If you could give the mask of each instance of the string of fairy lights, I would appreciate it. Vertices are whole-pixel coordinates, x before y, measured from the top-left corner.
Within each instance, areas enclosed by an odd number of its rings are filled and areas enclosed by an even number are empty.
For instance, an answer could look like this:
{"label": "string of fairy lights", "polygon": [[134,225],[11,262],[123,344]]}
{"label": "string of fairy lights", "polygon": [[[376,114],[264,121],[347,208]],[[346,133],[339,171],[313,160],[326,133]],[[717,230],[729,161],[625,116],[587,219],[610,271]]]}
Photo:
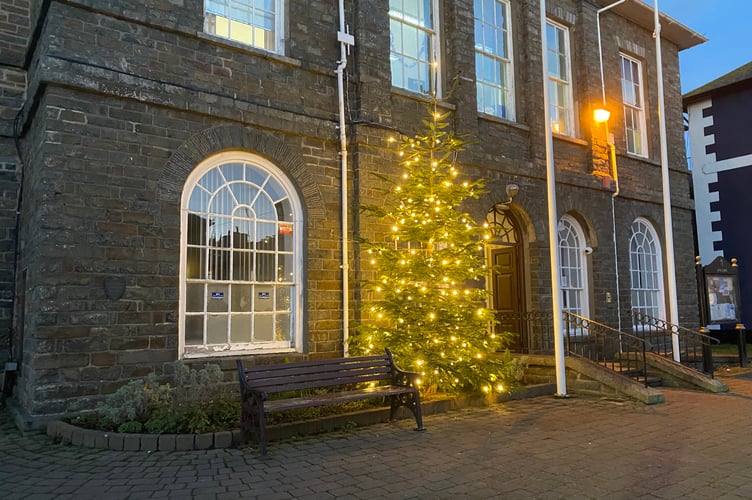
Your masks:
{"label": "string of fairy lights", "polygon": [[484,283],[487,273],[485,246],[492,237],[487,224],[479,225],[459,207],[465,199],[477,197],[484,192],[483,180],[463,180],[457,165],[457,154],[464,149],[465,142],[448,129],[450,113],[441,113],[434,98],[433,109],[423,123],[425,130],[413,137],[388,138],[389,143],[398,146],[397,154],[403,171],[383,204],[364,207],[364,211],[381,220],[389,230],[383,241],[365,241],[364,245],[375,278],[365,283],[373,298],[367,309],[369,316],[360,329],[353,345],[365,354],[383,352],[384,346],[391,349],[398,363],[421,374],[421,386],[447,392],[474,389],[488,392],[505,390],[503,364],[493,354],[503,347],[505,337],[495,333],[492,328],[493,314],[485,305],[488,298]]}

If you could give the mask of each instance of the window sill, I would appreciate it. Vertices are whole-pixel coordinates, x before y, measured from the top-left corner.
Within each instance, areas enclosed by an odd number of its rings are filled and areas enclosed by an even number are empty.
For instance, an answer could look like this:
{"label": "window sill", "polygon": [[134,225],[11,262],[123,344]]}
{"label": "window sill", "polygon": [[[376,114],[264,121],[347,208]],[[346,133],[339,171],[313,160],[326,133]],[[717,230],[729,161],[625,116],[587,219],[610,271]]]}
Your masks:
{"label": "window sill", "polygon": [[[432,102],[432,98],[428,95],[415,92],[397,87],[392,86],[391,91],[393,95],[399,95],[397,96],[408,98],[412,100],[423,102],[427,104]],[[456,106],[450,103],[443,101],[439,98],[438,101],[439,106],[447,109],[456,110]]]}
{"label": "window sill", "polygon": [[237,356],[284,354],[298,353],[297,349],[291,348],[259,348],[243,349],[214,351],[210,350],[191,350],[191,352],[184,352],[181,359],[192,359],[213,358]]}
{"label": "window sill", "polygon": [[276,53],[253,47],[233,40],[202,32],[198,32],[197,37],[215,44],[231,48],[240,50],[249,54],[273,60],[296,67],[301,67],[302,64],[300,60],[292,58]]}
{"label": "window sill", "polygon": [[552,134],[553,138],[560,141],[567,142],[578,145],[583,146],[588,146],[591,144],[587,141],[571,136],[560,134],[553,132]]}
{"label": "window sill", "polygon": [[657,166],[660,166],[660,161],[653,160],[647,156],[643,156],[625,151],[621,155],[630,159],[644,163],[646,163]]}
{"label": "window sill", "polygon": [[522,131],[528,132],[530,131],[530,127],[524,124],[504,118],[479,112],[478,113],[478,119],[511,127],[516,128]]}

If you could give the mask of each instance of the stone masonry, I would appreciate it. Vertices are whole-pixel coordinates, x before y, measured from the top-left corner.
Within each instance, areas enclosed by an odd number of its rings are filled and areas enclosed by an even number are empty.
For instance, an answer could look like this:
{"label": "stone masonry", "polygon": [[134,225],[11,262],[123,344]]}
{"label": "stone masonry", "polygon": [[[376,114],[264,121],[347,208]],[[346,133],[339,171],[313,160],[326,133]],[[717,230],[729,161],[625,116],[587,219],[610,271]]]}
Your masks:
{"label": "stone masonry", "polygon": [[[153,371],[168,380],[179,353],[180,200],[186,180],[197,163],[221,151],[240,150],[259,154],[279,167],[294,184],[304,209],[304,303],[299,305],[305,342],[297,356],[332,357],[343,353],[343,308],[341,268],[341,189],[336,68],[339,55],[337,10],[328,1],[285,2],[285,54],[272,54],[205,34],[201,0],[23,2],[19,0],[0,0],[0,337],[0,351],[9,347],[13,319],[12,355],[19,359],[20,370],[14,394],[27,422],[87,410],[124,383]],[[524,234],[526,309],[551,310],[542,92],[541,45],[538,0],[511,1],[517,115],[515,123],[476,113],[472,0],[441,1],[441,80],[456,129],[475,139],[459,160],[466,175],[486,178],[490,191],[467,208],[481,221],[494,204],[504,200],[507,183],[520,185],[511,208]],[[603,137],[591,125],[592,109],[601,102],[594,4],[588,0],[547,1],[550,18],[570,27],[577,131],[572,139],[557,135],[554,142],[559,215],[570,214],[581,223],[589,247],[590,317],[615,326],[618,317],[629,318],[630,296],[628,241],[631,222],[642,216],[662,231],[663,223],[657,116],[648,114],[649,157],[626,155],[620,112],[611,113],[619,164],[620,192],[614,203],[619,281],[616,290],[611,201],[614,186],[604,159]],[[412,133],[425,112],[425,98],[390,86],[389,0],[346,2],[347,21],[356,40],[346,69],[351,237],[379,238],[385,230],[378,222],[359,218],[357,205],[378,202],[384,183],[373,174],[396,179],[395,157],[386,140],[397,132]],[[683,138],[677,44],[666,38],[663,44],[664,77],[680,312],[683,323],[697,323],[691,204]],[[644,81],[655,82],[653,31],[609,12],[602,16],[604,65],[609,68],[606,89],[610,109],[621,110],[620,50],[643,59]],[[351,318],[360,318],[358,280],[364,273],[356,243],[350,248]],[[12,281],[16,242],[14,225],[22,169],[23,185],[16,279]],[[105,296],[104,281],[123,279],[126,291],[118,301]],[[196,360],[218,362],[227,372],[227,384],[234,384],[234,357]],[[655,85],[645,87],[646,110],[658,106]],[[621,312],[605,293],[621,296]]]}

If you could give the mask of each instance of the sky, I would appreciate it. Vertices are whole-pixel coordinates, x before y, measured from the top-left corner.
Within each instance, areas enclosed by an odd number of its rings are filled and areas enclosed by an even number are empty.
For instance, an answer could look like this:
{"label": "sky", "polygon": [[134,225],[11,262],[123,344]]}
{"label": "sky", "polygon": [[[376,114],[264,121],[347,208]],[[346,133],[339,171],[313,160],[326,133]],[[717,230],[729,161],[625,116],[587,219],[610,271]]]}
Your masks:
{"label": "sky", "polygon": [[[685,94],[734,70],[752,60],[752,42],[750,20],[752,16],[752,0],[658,0],[659,10],[696,32],[708,38],[707,42],[680,52],[680,72],[682,93]],[[652,6],[653,0],[646,1]]]}

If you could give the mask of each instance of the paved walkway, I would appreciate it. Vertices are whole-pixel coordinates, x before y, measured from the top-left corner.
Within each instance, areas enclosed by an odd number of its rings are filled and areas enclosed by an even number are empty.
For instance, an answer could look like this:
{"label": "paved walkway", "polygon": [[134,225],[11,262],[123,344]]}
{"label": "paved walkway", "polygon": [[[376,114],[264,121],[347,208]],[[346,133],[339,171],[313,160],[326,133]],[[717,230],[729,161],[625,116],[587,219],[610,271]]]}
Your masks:
{"label": "paved walkway", "polygon": [[649,498],[752,499],[752,379],[739,375],[724,378],[734,392],[720,395],[665,389],[667,403],[655,406],[582,397],[561,400],[548,397],[504,403],[487,408],[463,410],[425,418],[426,433],[413,432],[409,420],[270,445],[268,457],[260,458],[253,449],[179,452],[115,452],[51,444],[43,434],[20,435],[0,411],[0,499],[87,498],[262,498],[266,499],[479,498],[579,498],[618,499]]}

